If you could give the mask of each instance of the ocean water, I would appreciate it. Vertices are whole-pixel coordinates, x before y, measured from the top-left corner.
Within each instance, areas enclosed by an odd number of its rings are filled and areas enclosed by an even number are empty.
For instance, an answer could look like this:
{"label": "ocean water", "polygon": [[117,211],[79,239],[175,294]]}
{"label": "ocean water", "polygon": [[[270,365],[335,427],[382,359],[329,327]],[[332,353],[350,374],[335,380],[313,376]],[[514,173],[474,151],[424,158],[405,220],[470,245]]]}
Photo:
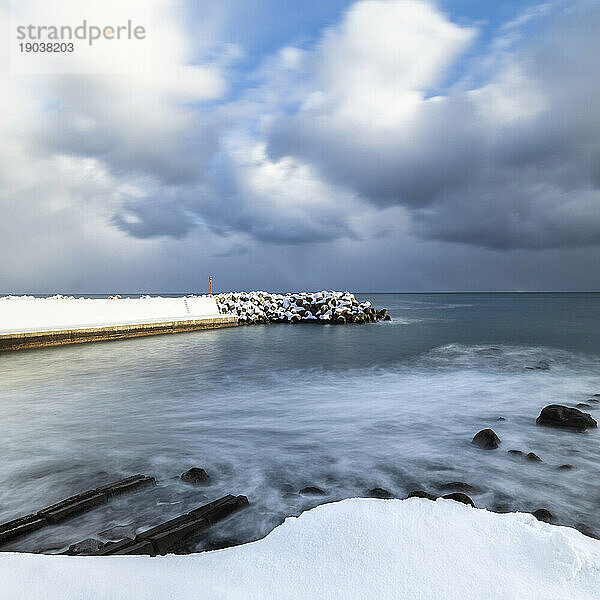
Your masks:
{"label": "ocean water", "polygon": [[[535,421],[542,407],[553,402],[573,406],[600,392],[600,294],[522,294],[372,294],[360,297],[390,310],[393,321],[362,325],[264,325],[23,352],[0,355],[0,411],[2,427],[0,471],[0,522],[29,513],[71,495],[138,472],[156,476],[159,485],[123,496],[59,526],[44,529],[3,546],[3,550],[56,552],[115,525],[130,525],[139,531],[229,493],[247,495],[252,505],[187,544],[185,551],[201,551],[213,544],[244,542],[263,537],[284,519],[320,503],[367,495],[370,488],[383,487],[399,498],[418,488],[441,494],[447,482],[462,481],[477,488],[471,495],[478,507],[525,512],[547,507],[564,526],[583,523],[600,534],[600,431],[577,433],[536,426]],[[491,426],[503,441],[499,449],[485,452],[470,443],[475,432]],[[179,474],[193,466],[204,467],[212,479],[200,488],[179,481]],[[511,448],[538,454],[543,462],[537,464],[507,453]],[[325,496],[304,496],[298,491],[308,485],[324,489]],[[550,369],[531,369],[544,360]],[[570,471],[557,468],[565,463],[574,466]]]}

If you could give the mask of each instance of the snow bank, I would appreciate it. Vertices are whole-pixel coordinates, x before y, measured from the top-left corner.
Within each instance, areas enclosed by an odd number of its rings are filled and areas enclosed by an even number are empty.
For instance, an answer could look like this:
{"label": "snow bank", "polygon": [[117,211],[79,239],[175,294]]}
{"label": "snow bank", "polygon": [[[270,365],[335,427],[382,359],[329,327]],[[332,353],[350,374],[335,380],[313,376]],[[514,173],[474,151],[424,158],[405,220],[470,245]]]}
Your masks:
{"label": "snow bank", "polygon": [[145,323],[167,322],[174,320],[188,320],[214,317],[220,314],[214,298],[208,296],[169,298],[144,296],[139,298],[94,299],[57,296],[50,298],[38,298],[31,296],[8,296],[0,298],[0,333],[15,333],[39,331],[47,331]]}
{"label": "snow bank", "polygon": [[95,558],[0,554],[0,600],[43,598],[47,600],[93,599],[278,599],[379,599],[383,598],[447,600],[534,599],[597,599],[600,588],[600,542],[586,537],[576,530],[548,525],[527,514],[495,514],[446,500],[430,501],[416,498],[408,500],[353,499],[321,506],[294,518],[289,518],[263,540],[238,547],[190,556],[142,557],[99,557]]}

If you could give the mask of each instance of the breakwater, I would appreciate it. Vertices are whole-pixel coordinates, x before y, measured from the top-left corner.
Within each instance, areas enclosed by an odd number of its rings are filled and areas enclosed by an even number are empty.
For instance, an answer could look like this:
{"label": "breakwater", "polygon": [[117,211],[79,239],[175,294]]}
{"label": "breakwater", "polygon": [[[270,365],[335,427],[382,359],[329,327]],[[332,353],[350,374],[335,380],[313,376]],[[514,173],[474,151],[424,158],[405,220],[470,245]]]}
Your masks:
{"label": "breakwater", "polygon": [[235,292],[216,294],[215,299],[220,312],[237,315],[239,324],[284,323],[294,324],[304,322],[341,324],[374,322],[381,319],[391,320],[386,309],[377,309],[368,301],[360,303],[352,293],[335,291],[307,292],[280,294],[257,291],[250,292]]}

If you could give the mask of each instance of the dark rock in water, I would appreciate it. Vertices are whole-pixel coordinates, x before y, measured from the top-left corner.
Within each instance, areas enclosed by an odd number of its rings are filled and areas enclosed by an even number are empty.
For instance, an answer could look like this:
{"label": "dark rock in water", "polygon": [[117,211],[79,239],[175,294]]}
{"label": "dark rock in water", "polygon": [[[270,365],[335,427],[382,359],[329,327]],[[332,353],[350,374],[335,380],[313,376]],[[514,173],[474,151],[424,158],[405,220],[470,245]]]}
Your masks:
{"label": "dark rock in water", "polygon": [[536,363],[532,366],[527,366],[526,369],[533,370],[543,370],[545,371],[550,369],[550,365],[547,361],[541,360]]}
{"label": "dark rock in water", "polygon": [[581,409],[590,409],[594,408],[589,404],[585,403],[577,403],[576,406],[576,408]]}
{"label": "dark rock in water", "polygon": [[505,421],[506,419],[503,417],[501,416],[497,418],[496,421],[501,422],[501,421]]}
{"label": "dark rock in water", "polygon": [[368,493],[370,497],[375,498],[384,499],[388,499],[393,498],[393,495],[387,490],[383,488],[377,487],[369,490]]}
{"label": "dark rock in water", "polygon": [[526,459],[537,462],[542,462],[542,460],[539,456],[532,452],[530,452],[526,455]]}
{"label": "dark rock in water", "polygon": [[575,468],[573,465],[569,464],[563,464],[558,467],[558,469],[563,470],[570,470]]}
{"label": "dark rock in water", "polygon": [[390,315],[389,314],[387,315],[382,319],[386,321],[390,321],[392,320]]}
{"label": "dark rock in water", "polygon": [[473,500],[467,495],[463,493],[457,492],[446,494],[446,495],[442,496],[443,499],[447,499],[452,500],[466,504],[475,507]]}
{"label": "dark rock in water", "polygon": [[596,539],[600,539],[600,536],[593,530],[585,524],[583,523],[576,523],[574,527],[583,534],[589,537]]}
{"label": "dark rock in water", "polygon": [[204,469],[196,467],[193,467],[181,475],[181,480],[189,483],[196,484],[202,484],[207,482],[211,479]]}
{"label": "dark rock in water", "polygon": [[522,456],[523,454],[523,452],[519,450],[514,450],[514,449],[512,450],[508,450],[509,455],[510,454]]}
{"label": "dark rock in water", "polygon": [[477,433],[473,438],[472,443],[484,449],[497,449],[500,443],[500,439],[492,429],[486,429]]}
{"label": "dark rock in water", "polygon": [[596,403],[600,403],[600,399],[596,397],[594,397],[589,399],[588,398],[587,402]]}
{"label": "dark rock in water", "polygon": [[76,556],[77,555],[88,555],[93,553],[103,548],[105,544],[99,540],[90,538],[71,545],[65,554]]}
{"label": "dark rock in water", "polygon": [[308,486],[303,488],[299,491],[300,494],[307,495],[326,495],[325,491],[317,487],[312,486]]}
{"label": "dark rock in water", "polygon": [[423,498],[434,501],[437,499],[437,496],[431,494],[425,491],[421,490],[414,490],[416,491],[412,491],[408,494],[407,498]]}
{"label": "dark rock in water", "polygon": [[534,517],[540,521],[552,524],[555,523],[555,517],[551,512],[546,509],[538,509],[532,513]]}
{"label": "dark rock in water", "polygon": [[133,524],[129,525],[121,525],[110,528],[104,531],[100,532],[99,536],[100,535],[106,538],[111,541],[119,541],[125,538],[135,538],[136,528]]}
{"label": "dark rock in water", "polygon": [[456,482],[450,482],[442,485],[441,488],[447,490],[455,492],[467,492],[474,493],[476,492],[476,488],[464,482],[454,481]]}
{"label": "dark rock in water", "polygon": [[218,550],[230,547],[241,545],[243,542],[239,540],[231,538],[224,538],[222,539],[211,540],[207,544],[207,550],[209,551]]}
{"label": "dark rock in water", "polygon": [[589,414],[581,412],[580,410],[560,405],[550,405],[543,408],[536,421],[538,425],[552,426],[572,429],[578,431],[584,431],[588,428],[597,428],[597,423]]}

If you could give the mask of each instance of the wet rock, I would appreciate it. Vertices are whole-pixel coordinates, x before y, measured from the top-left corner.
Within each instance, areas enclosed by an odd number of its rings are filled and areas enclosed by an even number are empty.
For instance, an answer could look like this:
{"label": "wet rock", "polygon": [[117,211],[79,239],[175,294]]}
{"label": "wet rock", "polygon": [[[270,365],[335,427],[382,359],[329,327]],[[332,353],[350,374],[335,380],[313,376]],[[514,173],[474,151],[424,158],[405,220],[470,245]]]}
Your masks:
{"label": "wet rock", "polygon": [[590,409],[594,408],[589,404],[585,403],[577,403],[576,406],[576,408],[581,409]]}
{"label": "wet rock", "polygon": [[570,470],[576,468],[571,464],[563,464],[558,467],[558,469],[563,470]]}
{"label": "wet rock", "polygon": [[443,499],[447,499],[452,500],[466,504],[475,507],[473,500],[467,495],[463,493],[457,492],[446,494],[446,495],[442,496]]}
{"label": "wet rock", "polygon": [[181,480],[190,483],[198,485],[199,484],[204,484],[210,480],[209,476],[203,468],[193,467],[181,475]]}
{"label": "wet rock", "polygon": [[500,443],[500,439],[495,432],[491,429],[485,429],[479,432],[473,437],[472,443],[483,449],[497,449]]}
{"label": "wet rock", "polygon": [[540,521],[552,524],[556,523],[555,522],[555,517],[551,512],[546,509],[538,509],[532,513],[534,517]]}
{"label": "wet rock", "polygon": [[501,416],[497,418],[496,421],[500,422],[505,421],[507,420],[503,417]]}
{"label": "wet rock", "polygon": [[543,408],[535,423],[539,425],[558,427],[571,429],[577,431],[584,431],[588,428],[597,428],[597,423],[590,415],[575,408],[571,408],[561,405],[550,405]]}
{"label": "wet rock", "polygon": [[412,491],[408,494],[407,498],[423,498],[434,501],[437,499],[437,496],[431,494],[425,491],[421,490],[414,490],[416,491]]}
{"label": "wet rock", "polygon": [[369,490],[368,493],[370,497],[374,498],[385,499],[389,499],[394,497],[387,489],[376,487]]}
{"label": "wet rock", "polygon": [[600,539],[600,536],[593,530],[590,527],[583,523],[576,523],[574,527],[583,534],[589,537],[596,539]]}
{"label": "wet rock", "polygon": [[326,495],[325,491],[317,487],[313,486],[309,486],[302,488],[299,492],[300,494],[307,495]]}
{"label": "wet rock", "polygon": [[105,544],[99,540],[90,538],[84,540],[77,543],[71,545],[67,550],[66,554],[75,556],[78,555],[88,555],[93,553],[103,548]]}
{"label": "wet rock", "polygon": [[594,397],[587,400],[587,402],[591,403],[596,403],[594,404],[600,403],[600,398]]}
{"label": "wet rock", "polygon": [[465,492],[474,493],[476,492],[476,488],[464,482],[454,481],[456,482],[450,482],[442,485],[441,488],[445,490],[449,490],[453,492]]}
{"label": "wet rock", "polygon": [[525,458],[528,460],[536,462],[542,462],[542,460],[539,456],[532,452],[530,452],[526,454],[523,452],[519,450],[509,450],[508,453],[515,456],[520,456]]}
{"label": "wet rock", "polygon": [[129,525],[121,525],[115,526],[104,531],[100,532],[99,536],[100,535],[106,538],[111,541],[119,541],[125,538],[135,538],[136,528],[133,524]]}

